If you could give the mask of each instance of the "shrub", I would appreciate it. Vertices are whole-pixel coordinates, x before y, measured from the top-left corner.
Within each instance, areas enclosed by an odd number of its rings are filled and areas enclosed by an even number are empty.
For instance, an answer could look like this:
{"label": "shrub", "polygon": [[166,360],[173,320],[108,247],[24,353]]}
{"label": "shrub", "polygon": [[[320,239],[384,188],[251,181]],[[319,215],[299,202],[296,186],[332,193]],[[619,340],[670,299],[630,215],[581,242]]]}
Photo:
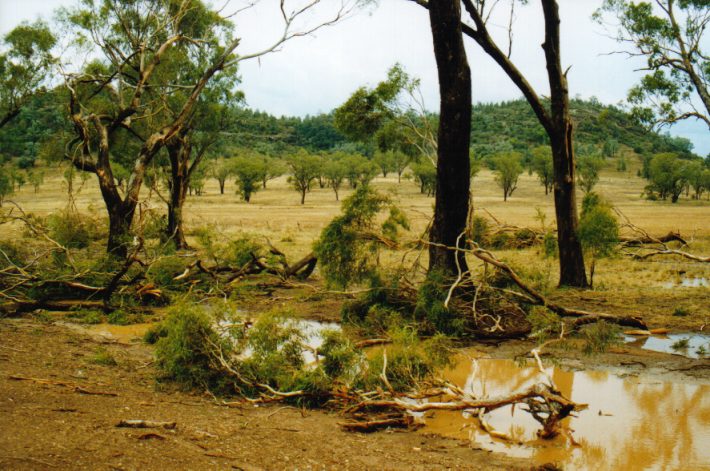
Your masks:
{"label": "shrub", "polygon": [[90,359],[91,363],[107,366],[115,366],[118,364],[112,354],[107,350],[101,347],[99,347],[96,351],[93,357]]}
{"label": "shrub", "polygon": [[87,247],[91,240],[90,228],[91,224],[84,217],[73,211],[67,210],[49,215],[48,222],[49,236],[60,244],[68,248],[75,248],[79,249]]}
{"label": "shrub", "polygon": [[605,352],[610,347],[622,343],[619,326],[602,321],[600,321],[584,327],[581,333],[581,336],[585,343],[583,349],[584,353],[588,355]]}
{"label": "shrub", "polygon": [[213,321],[200,306],[178,305],[171,309],[163,324],[165,335],[156,342],[156,357],[157,365],[167,377],[176,381],[186,388],[208,387],[214,389],[225,391],[225,377],[214,364],[212,353],[214,349],[220,348],[227,356],[232,348],[232,344],[218,335],[213,326]]}

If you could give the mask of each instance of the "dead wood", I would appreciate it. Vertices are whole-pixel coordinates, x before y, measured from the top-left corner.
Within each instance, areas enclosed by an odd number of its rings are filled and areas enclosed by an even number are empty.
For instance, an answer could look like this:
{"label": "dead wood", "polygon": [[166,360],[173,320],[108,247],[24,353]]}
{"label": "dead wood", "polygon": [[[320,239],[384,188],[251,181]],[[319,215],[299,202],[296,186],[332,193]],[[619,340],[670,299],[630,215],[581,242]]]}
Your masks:
{"label": "dead wood", "polygon": [[385,428],[411,428],[414,424],[414,418],[410,415],[405,415],[401,416],[382,419],[377,419],[357,421],[340,422],[339,425],[345,430],[353,432],[370,433]]}
{"label": "dead wood", "polygon": [[75,383],[64,381],[39,378],[27,377],[20,375],[9,375],[7,379],[18,381],[26,381],[44,385],[51,385],[65,387],[69,388],[78,393],[90,395],[117,396],[119,395],[112,392],[96,391],[90,390],[82,386]]}
{"label": "dead wood", "polygon": [[644,231],[640,236],[624,236],[619,238],[621,245],[625,247],[638,246],[648,244],[661,244],[675,241],[679,242],[684,246],[688,245],[679,232],[669,231],[666,235],[658,237],[653,237]]}
{"label": "dead wood", "polygon": [[354,346],[355,348],[360,349],[380,345],[391,344],[393,341],[390,339],[380,338],[382,339],[368,339],[357,342]]}
{"label": "dead wood", "polygon": [[0,304],[0,314],[9,317],[21,315],[25,313],[34,311],[39,309],[43,309],[51,311],[70,311],[79,308],[89,308],[98,309],[103,307],[103,302],[94,300],[71,300],[39,301],[17,301]]}
{"label": "dead wood", "polygon": [[138,419],[130,419],[126,420],[121,420],[115,427],[130,428],[161,428],[169,430],[175,429],[177,424],[175,421],[154,421]]}
{"label": "dead wood", "polygon": [[654,250],[641,254],[639,253],[629,254],[633,259],[638,260],[644,260],[656,256],[670,255],[674,255],[698,262],[706,263],[710,263],[710,256],[707,257],[694,255],[683,251],[671,249],[664,249],[662,250]]}

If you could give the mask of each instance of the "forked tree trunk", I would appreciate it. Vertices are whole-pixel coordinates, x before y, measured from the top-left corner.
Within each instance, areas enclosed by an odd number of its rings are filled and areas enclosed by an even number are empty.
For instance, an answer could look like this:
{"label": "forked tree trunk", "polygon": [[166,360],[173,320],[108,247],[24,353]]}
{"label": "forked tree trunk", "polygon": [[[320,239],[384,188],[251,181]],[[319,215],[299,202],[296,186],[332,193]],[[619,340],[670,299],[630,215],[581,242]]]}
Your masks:
{"label": "forked tree trunk", "polygon": [[[460,0],[429,0],[429,14],[438,73],[440,96],[440,122],[438,132],[437,171],[434,216],[430,234],[430,242],[448,247],[455,247],[460,234],[465,231],[467,219],[470,183],[470,172],[469,149],[472,106],[470,69],[468,64],[462,36]],[[438,270],[448,275],[456,275],[459,268],[465,272],[467,268],[464,254],[441,246],[429,245],[429,271]],[[462,247],[465,242],[462,237],[458,244]]]}
{"label": "forked tree trunk", "polygon": [[107,209],[109,217],[109,233],[107,245],[107,252],[111,255],[117,258],[124,259],[128,257],[128,248],[132,243],[132,239],[130,231],[135,210],[136,205],[126,201],[126,203],[107,205]]}

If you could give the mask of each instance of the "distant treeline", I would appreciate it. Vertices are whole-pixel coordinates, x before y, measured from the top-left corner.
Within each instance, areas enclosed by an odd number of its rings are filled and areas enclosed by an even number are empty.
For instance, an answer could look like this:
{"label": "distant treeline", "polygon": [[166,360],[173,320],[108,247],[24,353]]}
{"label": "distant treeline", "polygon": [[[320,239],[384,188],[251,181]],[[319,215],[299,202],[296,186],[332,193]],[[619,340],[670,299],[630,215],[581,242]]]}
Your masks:
{"label": "distant treeline", "polygon": [[[223,149],[234,147],[247,147],[275,156],[291,153],[299,147],[314,152],[333,150],[344,150],[372,156],[375,150],[359,144],[350,143],[334,126],[333,113],[302,117],[276,117],[265,112],[236,107],[229,129],[222,133]],[[603,154],[611,156],[624,145],[640,156],[672,152],[683,158],[699,158],[692,151],[692,144],[688,139],[652,132],[638,125],[628,113],[614,106],[604,105],[595,99],[588,100],[574,99],[571,103],[572,114],[575,121],[575,143],[579,154]],[[31,166],[37,157],[53,160],[61,157],[64,136],[70,136],[67,119],[65,102],[59,95],[61,91],[54,91],[33,98],[12,124],[0,130],[0,163],[14,160],[22,167]],[[547,144],[547,136],[527,103],[522,99],[494,104],[478,104],[474,106],[471,135],[473,154],[481,158],[509,151],[517,151],[527,155],[533,147]]]}

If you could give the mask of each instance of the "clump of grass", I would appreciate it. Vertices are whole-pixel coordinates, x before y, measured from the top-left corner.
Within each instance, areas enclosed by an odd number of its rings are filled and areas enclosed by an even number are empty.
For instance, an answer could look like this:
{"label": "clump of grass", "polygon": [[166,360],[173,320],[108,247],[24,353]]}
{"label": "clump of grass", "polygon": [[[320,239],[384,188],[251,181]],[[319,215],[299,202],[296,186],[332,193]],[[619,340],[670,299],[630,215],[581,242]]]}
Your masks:
{"label": "clump of grass", "polygon": [[109,351],[102,347],[98,347],[94,354],[89,361],[94,364],[102,365],[107,366],[115,366],[118,364],[113,355]]}
{"label": "clump of grass", "polygon": [[585,327],[582,331],[581,336],[584,342],[583,352],[588,355],[605,352],[611,347],[622,343],[621,332],[619,326],[602,321],[601,321]]}
{"label": "clump of grass", "polygon": [[690,315],[690,311],[686,308],[681,306],[679,306],[674,309],[672,316],[677,317],[685,317],[689,315]]}
{"label": "clump of grass", "polygon": [[104,322],[104,316],[100,311],[94,310],[81,309],[70,313],[67,317],[74,321],[83,324],[98,324]]}
{"label": "clump of grass", "polygon": [[167,336],[168,332],[167,328],[164,323],[160,322],[150,327],[145,333],[143,337],[143,341],[148,344],[153,345],[157,343],[159,339]]}
{"label": "clump of grass", "polygon": [[672,344],[671,345],[671,349],[678,351],[679,350],[687,350],[689,346],[689,338],[681,338],[676,341]]}

